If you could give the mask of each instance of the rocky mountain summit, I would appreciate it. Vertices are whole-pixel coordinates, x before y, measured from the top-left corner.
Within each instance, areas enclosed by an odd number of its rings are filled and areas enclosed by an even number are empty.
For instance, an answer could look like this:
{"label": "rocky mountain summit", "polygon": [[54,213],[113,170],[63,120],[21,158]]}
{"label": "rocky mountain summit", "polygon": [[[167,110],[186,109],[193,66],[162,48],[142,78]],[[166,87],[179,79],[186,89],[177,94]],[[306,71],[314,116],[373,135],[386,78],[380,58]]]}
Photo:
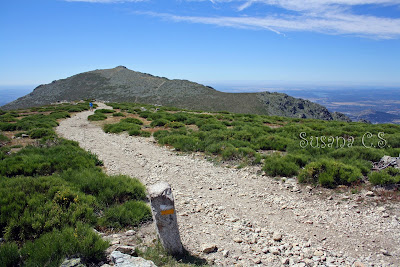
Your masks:
{"label": "rocky mountain summit", "polygon": [[72,101],[84,99],[94,99],[102,101],[121,102],[136,102],[199,110],[218,111],[223,111],[281,116],[297,118],[308,118],[328,120],[340,120],[349,121],[348,117],[340,113],[330,113],[327,108],[310,101],[292,97],[286,94],[265,92],[257,93],[226,93],[218,91],[208,86],[185,80],[170,79],[133,71],[121,66],[115,68],[90,71],[79,74],[47,84],[38,86],[33,92],[1,107],[3,109],[18,109],[44,105],[62,101]]}

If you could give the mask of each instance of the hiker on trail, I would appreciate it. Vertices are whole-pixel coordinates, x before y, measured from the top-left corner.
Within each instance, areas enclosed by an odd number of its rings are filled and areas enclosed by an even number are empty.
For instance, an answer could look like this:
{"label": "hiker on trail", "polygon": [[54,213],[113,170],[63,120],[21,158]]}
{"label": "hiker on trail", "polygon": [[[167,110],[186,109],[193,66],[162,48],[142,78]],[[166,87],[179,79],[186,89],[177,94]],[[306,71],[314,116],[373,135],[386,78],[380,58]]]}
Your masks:
{"label": "hiker on trail", "polygon": [[93,103],[91,101],[89,104],[90,107],[90,111],[93,111]]}

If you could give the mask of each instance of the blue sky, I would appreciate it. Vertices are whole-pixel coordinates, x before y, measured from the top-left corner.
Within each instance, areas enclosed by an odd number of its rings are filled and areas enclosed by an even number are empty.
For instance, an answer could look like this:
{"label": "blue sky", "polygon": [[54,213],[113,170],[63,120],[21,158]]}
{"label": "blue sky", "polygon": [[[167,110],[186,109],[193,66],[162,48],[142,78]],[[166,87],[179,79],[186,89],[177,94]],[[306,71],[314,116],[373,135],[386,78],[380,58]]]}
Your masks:
{"label": "blue sky", "polygon": [[256,84],[265,86],[328,85],[345,85],[400,86],[400,0],[259,0],[255,1],[227,0],[181,0],[177,1],[129,0],[122,1],[112,0],[6,0],[0,2],[0,86],[23,85],[35,86],[86,71],[123,65],[134,70],[172,78],[186,79],[208,84],[228,84],[237,85]]}

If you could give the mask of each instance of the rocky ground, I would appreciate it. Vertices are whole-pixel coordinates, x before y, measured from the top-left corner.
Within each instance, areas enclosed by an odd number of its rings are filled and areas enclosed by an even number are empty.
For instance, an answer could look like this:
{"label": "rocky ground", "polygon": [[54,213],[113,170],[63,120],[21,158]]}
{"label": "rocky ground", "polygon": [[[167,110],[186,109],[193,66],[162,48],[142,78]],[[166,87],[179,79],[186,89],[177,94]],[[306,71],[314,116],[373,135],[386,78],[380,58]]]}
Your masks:
{"label": "rocky ground", "polygon": [[[82,147],[96,154],[103,161],[108,174],[124,174],[139,178],[146,186],[162,181],[168,182],[173,189],[182,242],[187,250],[217,265],[239,265],[246,266],[260,264],[270,266],[290,265],[297,266],[398,266],[400,262],[400,211],[398,203],[390,201],[390,196],[383,200],[379,193],[362,189],[351,193],[347,189],[343,192],[298,185],[295,179],[279,180],[263,175],[259,167],[250,167],[239,169],[216,165],[199,154],[182,154],[158,145],[150,138],[131,137],[125,134],[117,135],[104,133],[101,128],[91,123],[86,118],[94,112],[86,111],[61,122],[56,131],[65,138],[78,141]],[[216,252],[204,253],[208,248],[216,246]]]}

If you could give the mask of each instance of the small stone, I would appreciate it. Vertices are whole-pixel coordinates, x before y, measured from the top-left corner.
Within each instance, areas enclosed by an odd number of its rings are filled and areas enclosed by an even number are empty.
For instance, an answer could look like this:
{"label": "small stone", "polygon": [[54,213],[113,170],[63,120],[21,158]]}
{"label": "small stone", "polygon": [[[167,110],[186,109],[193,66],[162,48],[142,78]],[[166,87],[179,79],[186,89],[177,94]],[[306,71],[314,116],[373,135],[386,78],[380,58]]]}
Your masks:
{"label": "small stone", "polygon": [[232,240],[237,243],[242,243],[243,241],[241,238],[237,237],[236,237]]}
{"label": "small stone", "polygon": [[125,232],[125,235],[128,236],[132,236],[136,233],[135,232],[134,230],[129,230]]}
{"label": "small stone", "polygon": [[261,264],[261,259],[259,258],[254,258],[253,261],[255,264]]}
{"label": "small stone", "polygon": [[115,239],[111,241],[111,245],[121,244],[120,243],[120,241],[116,239]]}
{"label": "small stone", "polygon": [[118,251],[122,252],[121,253],[133,256],[137,256],[137,254],[135,250],[135,247],[131,246],[119,246],[114,250]]}
{"label": "small stone", "polygon": [[382,216],[384,218],[388,218],[389,216],[389,214],[385,213],[383,213]]}
{"label": "small stone", "polygon": [[229,255],[229,250],[224,250],[222,253],[223,257],[227,258]]}
{"label": "small stone", "polygon": [[320,257],[324,255],[324,252],[320,250],[316,250],[314,253],[314,256]]}
{"label": "small stone", "polygon": [[279,255],[280,253],[279,249],[276,247],[270,247],[269,250],[270,253],[274,255]]}
{"label": "small stone", "polygon": [[282,258],[281,261],[282,265],[288,265],[290,261],[289,258]]}
{"label": "small stone", "polygon": [[202,252],[207,254],[215,252],[218,250],[217,246],[214,244],[203,244],[201,248]]}
{"label": "small stone", "polygon": [[276,241],[281,241],[282,239],[282,235],[278,232],[274,232],[273,236],[273,240]]}
{"label": "small stone", "polygon": [[366,266],[362,263],[357,261],[357,262],[354,263],[354,267],[364,267]]}
{"label": "small stone", "polygon": [[365,196],[369,197],[373,197],[375,195],[374,192],[370,191],[367,191],[365,195]]}
{"label": "small stone", "polygon": [[85,266],[81,263],[81,259],[79,258],[74,258],[72,259],[67,259],[62,263],[60,267],[81,267]]}
{"label": "small stone", "polygon": [[382,207],[378,207],[377,210],[378,211],[382,212],[386,211],[385,207],[381,206]]}
{"label": "small stone", "polygon": [[380,251],[383,255],[387,256],[391,256],[391,255],[387,250],[383,249],[380,250]]}

